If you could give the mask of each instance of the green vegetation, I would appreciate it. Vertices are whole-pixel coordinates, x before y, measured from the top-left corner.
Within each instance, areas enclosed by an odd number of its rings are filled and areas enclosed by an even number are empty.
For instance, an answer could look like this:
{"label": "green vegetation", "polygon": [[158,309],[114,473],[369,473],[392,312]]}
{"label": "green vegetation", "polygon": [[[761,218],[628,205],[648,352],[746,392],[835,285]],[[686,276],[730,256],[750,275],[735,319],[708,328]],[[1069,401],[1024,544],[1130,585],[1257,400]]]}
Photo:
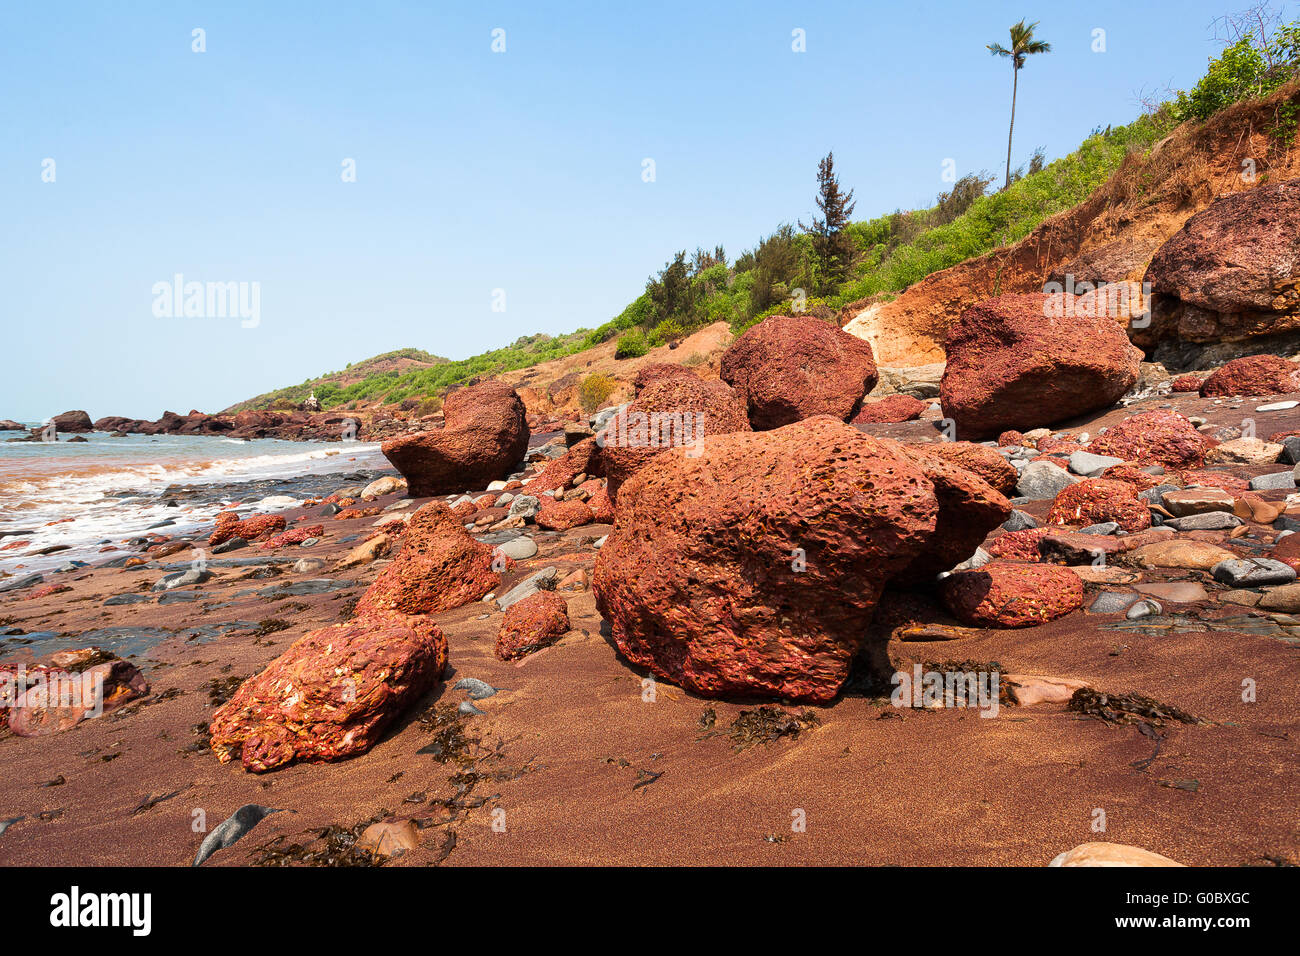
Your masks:
{"label": "green vegetation", "polygon": [[579,388],[579,402],[581,407],[590,414],[603,407],[609,397],[618,386],[617,380],[610,376],[599,373],[594,373],[583,380]]}
{"label": "green vegetation", "polygon": [[[1172,106],[1172,115],[1179,120],[1204,120],[1230,105],[1243,99],[1265,96],[1295,78],[1300,69],[1300,19],[1282,26],[1279,15],[1270,14],[1266,3],[1239,18],[1224,18],[1223,22],[1231,40],[1220,56],[1210,59],[1206,74],[1191,91],[1179,91]],[[1294,111],[1288,111],[1287,119],[1294,129]]]}
{"label": "green vegetation", "polygon": [[[955,181],[928,209],[895,212],[851,223],[852,192],[841,190],[829,155],[818,165],[817,204],[824,217],[801,229],[785,223],[729,264],[725,249],[679,251],[647,283],[644,291],[616,317],[600,326],[554,337],[542,334],[522,337],[509,346],[456,362],[413,349],[400,350],[353,365],[348,370],[255,398],[237,408],[287,407],[304,400],[313,388],[323,408],[354,407],[357,401],[395,402],[442,395],[451,384],[546,363],[617,339],[617,358],[641,357],[651,348],[682,339],[708,324],[725,320],[737,333],[773,314],[803,312],[833,321],[844,306],[862,299],[891,297],[931,274],[1021,240],[1050,217],[1082,202],[1113,175],[1130,154],[1143,154],[1184,120],[1203,120],[1239,100],[1267,94],[1300,75],[1300,20],[1285,25],[1264,6],[1235,19],[1226,18],[1225,49],[1190,92],[1177,92],[1172,102],[1153,104],[1130,125],[1095,130],[1074,152],[1050,163],[1036,150],[1026,169],[1008,169],[1006,187],[989,195],[992,177],[986,173],[969,174]],[[1295,139],[1298,111],[1289,103],[1280,106],[1270,135],[1285,146]],[[1032,25],[1022,37],[1024,53],[1045,52],[1046,45],[1032,39]],[[419,368],[383,369],[383,363],[403,358],[422,363]]]}

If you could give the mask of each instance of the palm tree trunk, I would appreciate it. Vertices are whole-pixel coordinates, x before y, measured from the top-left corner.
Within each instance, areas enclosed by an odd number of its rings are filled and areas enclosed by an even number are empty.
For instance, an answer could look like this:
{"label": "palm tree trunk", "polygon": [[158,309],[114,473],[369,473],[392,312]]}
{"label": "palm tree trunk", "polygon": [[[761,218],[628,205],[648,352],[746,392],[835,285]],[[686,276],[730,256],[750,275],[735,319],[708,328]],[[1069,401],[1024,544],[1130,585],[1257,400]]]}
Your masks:
{"label": "palm tree trunk", "polygon": [[1013,55],[1012,59],[1013,65],[1013,94],[1011,114],[1011,120],[1009,129],[1007,158],[1006,165],[1006,176],[1004,189],[1009,188],[1010,182],[1010,167],[1012,148],[1012,139],[1014,128],[1015,107],[1018,81],[1018,69]]}

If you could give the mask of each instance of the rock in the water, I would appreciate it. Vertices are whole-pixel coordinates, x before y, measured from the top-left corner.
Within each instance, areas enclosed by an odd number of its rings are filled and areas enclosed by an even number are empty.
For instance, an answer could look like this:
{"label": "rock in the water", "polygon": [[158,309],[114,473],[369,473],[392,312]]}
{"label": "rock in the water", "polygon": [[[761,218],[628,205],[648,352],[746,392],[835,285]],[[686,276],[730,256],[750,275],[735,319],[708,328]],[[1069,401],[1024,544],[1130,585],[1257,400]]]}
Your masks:
{"label": "rock in the water", "polygon": [[879,379],[871,344],[812,316],[771,316],[748,330],[734,342],[721,358],[721,379],[736,389],[748,409],[749,420],[755,430],[769,430],[817,415],[829,415],[845,422],[855,414],[865,394],[871,391]]}
{"label": "rock in the water", "polygon": [[940,400],[945,414],[956,422],[958,437],[975,439],[997,435],[1007,429],[1025,429],[1061,421],[1113,404],[1136,383],[1143,353],[1130,343],[1120,323],[1108,315],[1093,315],[1073,295],[1029,293],[989,299],[966,310],[948,333],[944,346],[948,361],[941,385]]}
{"label": "rock in the water", "polygon": [[443,407],[445,423],[444,429],[400,436],[385,441],[382,452],[406,479],[410,496],[419,497],[446,494],[474,487],[484,488],[491,481],[506,478],[527,452],[529,435],[524,404],[512,387],[497,381],[487,381],[477,385],[456,389],[447,395]]}
{"label": "rock in the water", "polygon": [[215,712],[210,725],[212,749],[223,763],[239,756],[246,771],[262,772],[296,761],[337,760],[367,751],[379,738],[386,726],[441,678],[447,662],[447,644],[442,632],[429,618],[371,611],[348,622],[308,632],[263,671],[243,683],[230,700]]}
{"label": "rock in the water", "polygon": [[1046,623],[1081,608],[1083,600],[1083,581],[1068,568],[1051,565],[993,562],[975,570],[957,572],[944,579],[941,589],[945,602],[954,615],[968,625],[996,628],[1020,628]]}
{"label": "rock in the water", "polygon": [[[621,491],[617,524],[597,558],[594,581],[597,604],[620,650],[634,662],[703,696],[750,695],[822,702],[836,695],[866,634],[865,626],[888,578],[903,571],[931,547],[941,506],[934,485],[899,446],[874,439],[830,416],[818,416],[770,432],[729,434],[708,439],[698,457],[663,454],[639,470]],[[1006,508],[995,510],[993,527],[1006,516]]]}
{"label": "rock in the water", "polygon": [[570,628],[566,599],[553,591],[539,591],[509,606],[505,613],[496,643],[496,656],[502,660],[516,660],[557,642]]}

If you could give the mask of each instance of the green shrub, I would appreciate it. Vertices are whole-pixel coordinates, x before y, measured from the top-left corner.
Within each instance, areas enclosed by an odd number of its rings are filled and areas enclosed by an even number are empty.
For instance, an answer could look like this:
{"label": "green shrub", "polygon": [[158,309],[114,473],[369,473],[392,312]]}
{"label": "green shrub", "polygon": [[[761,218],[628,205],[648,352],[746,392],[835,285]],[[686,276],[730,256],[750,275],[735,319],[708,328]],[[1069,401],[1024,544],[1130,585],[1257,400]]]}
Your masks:
{"label": "green shrub", "polygon": [[650,346],[643,331],[639,328],[633,328],[619,337],[615,355],[616,360],[644,356],[649,350]]}

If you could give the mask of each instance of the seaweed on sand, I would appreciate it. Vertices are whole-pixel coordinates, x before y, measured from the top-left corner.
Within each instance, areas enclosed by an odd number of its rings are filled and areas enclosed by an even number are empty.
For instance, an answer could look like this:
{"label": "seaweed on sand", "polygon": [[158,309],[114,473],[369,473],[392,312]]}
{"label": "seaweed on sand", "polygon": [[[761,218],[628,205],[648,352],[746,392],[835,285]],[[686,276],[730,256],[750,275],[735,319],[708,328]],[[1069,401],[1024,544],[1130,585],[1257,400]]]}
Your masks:
{"label": "seaweed on sand", "polygon": [[[795,739],[804,731],[820,725],[820,718],[810,709],[796,715],[771,705],[764,704],[752,710],[742,710],[726,730],[710,730],[697,739],[725,735],[729,737],[735,752],[740,752],[759,743],[766,744],[785,737]],[[710,708],[700,720],[702,727],[713,728],[715,716]]]}
{"label": "seaweed on sand", "polygon": [[333,867],[360,867],[383,866],[385,858],[357,845],[359,839],[366,828],[390,816],[389,810],[381,810],[376,816],[348,827],[334,824],[306,833],[315,833],[314,837],[305,843],[290,843],[284,835],[278,836],[257,847],[254,852],[253,866],[280,866],[299,865]]}
{"label": "seaweed on sand", "polygon": [[1113,724],[1147,723],[1159,726],[1168,721],[1175,721],[1187,724],[1203,723],[1201,719],[1177,708],[1136,693],[1110,694],[1089,688],[1081,688],[1074,693],[1067,706],[1069,710]]}

